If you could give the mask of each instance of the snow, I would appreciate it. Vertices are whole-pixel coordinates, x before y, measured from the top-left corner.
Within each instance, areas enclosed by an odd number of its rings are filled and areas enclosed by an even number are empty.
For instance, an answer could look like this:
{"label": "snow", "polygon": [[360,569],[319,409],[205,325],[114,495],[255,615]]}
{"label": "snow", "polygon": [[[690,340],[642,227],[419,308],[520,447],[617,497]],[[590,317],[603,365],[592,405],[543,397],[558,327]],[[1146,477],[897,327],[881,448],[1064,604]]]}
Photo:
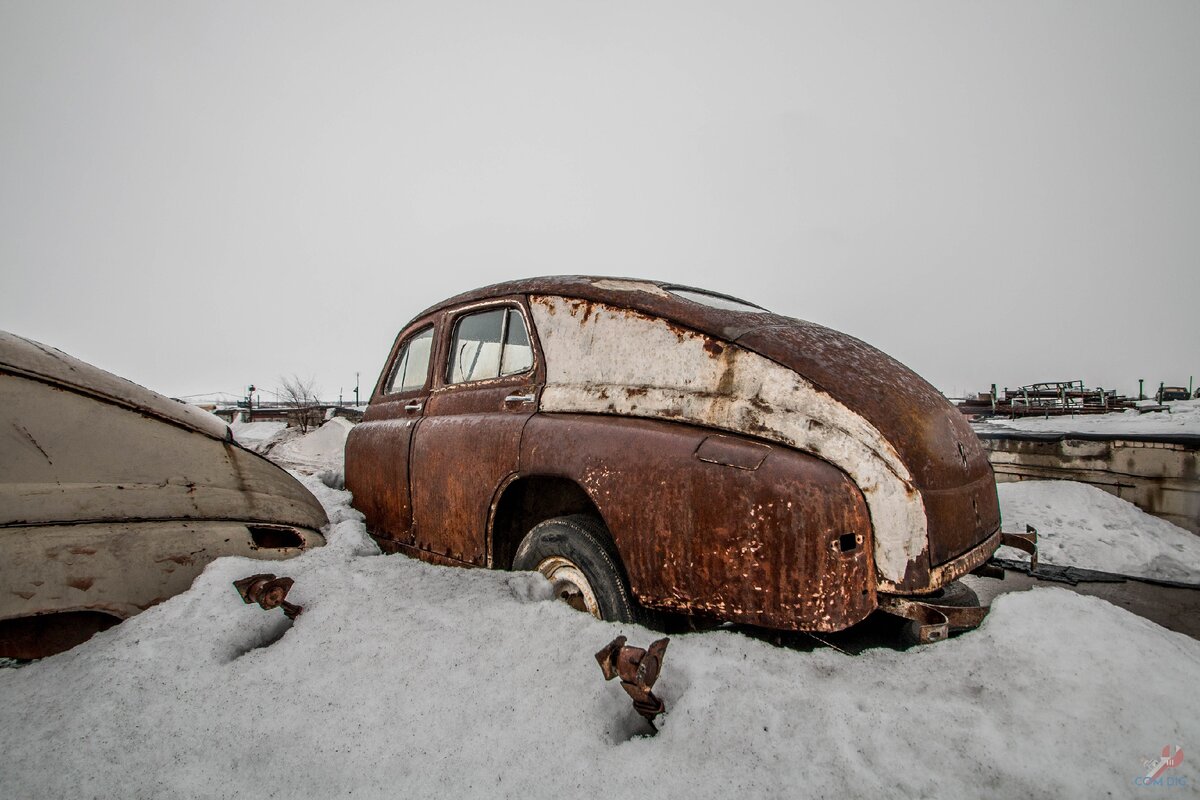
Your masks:
{"label": "snow", "polygon": [[236,421],[231,425],[236,441],[248,449],[268,457],[281,466],[308,474],[324,471],[342,472],[346,438],[355,424],[341,417],[333,417],[317,428],[303,434],[298,427],[287,427],[287,423],[282,421],[264,421],[248,423]]}
{"label": "snow", "polygon": [[306,472],[323,469],[342,470],[345,442],[354,423],[340,417],[334,417],[316,429],[304,435],[285,439],[270,449],[270,459],[285,467]]}
{"label": "snow", "polygon": [[[191,589],[66,653],[0,675],[0,797],[15,797],[553,797],[651,791],[660,797],[974,797],[1127,796],[1163,745],[1200,741],[1200,656],[1200,645],[1102,601],[1055,588],[1001,595],[981,628],[949,641],[905,652],[877,648],[854,658],[828,649],[799,653],[726,631],[672,636],[657,689],[669,707],[656,738],[637,737],[643,725],[616,682],[604,683],[593,654],[620,632],[642,647],[660,635],[636,626],[600,622],[552,600],[541,576],[434,567],[400,556],[379,556],[347,494],[300,474],[329,511],[328,545],[278,565],[231,557],[212,562]],[[231,581],[266,569],[297,579],[289,599],[306,607],[293,626],[280,614],[241,604]]]}
{"label": "snow", "polygon": [[239,418],[235,418],[230,427],[237,442],[247,448],[256,452],[264,452],[287,428],[287,423],[283,421],[269,421],[243,422]]}
{"label": "snow", "polygon": [[1173,435],[1200,435],[1200,400],[1167,402],[1169,411],[1143,413],[1133,409],[1108,414],[1007,419],[1000,417],[989,418],[979,426],[983,430],[996,426],[1013,430],[1036,432],[1119,434]]}
{"label": "snow", "polygon": [[[1023,481],[999,484],[998,491],[1005,530],[1024,530],[1026,524],[1034,525],[1039,535],[1039,560],[1050,564],[1075,566],[1127,575],[1200,584],[1200,537],[1169,522],[1150,515],[1128,502],[1093,486],[1069,481]],[[1028,560],[1028,555],[1011,548],[1000,548],[999,557]]]}

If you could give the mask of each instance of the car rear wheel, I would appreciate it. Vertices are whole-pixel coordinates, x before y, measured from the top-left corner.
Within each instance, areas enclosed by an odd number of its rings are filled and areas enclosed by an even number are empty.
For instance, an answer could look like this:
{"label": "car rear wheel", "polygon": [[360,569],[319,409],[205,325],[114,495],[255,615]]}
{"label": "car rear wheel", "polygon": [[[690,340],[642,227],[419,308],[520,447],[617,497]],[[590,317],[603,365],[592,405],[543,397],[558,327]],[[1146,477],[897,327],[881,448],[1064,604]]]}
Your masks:
{"label": "car rear wheel", "polygon": [[635,621],[635,607],[622,566],[608,532],[600,521],[588,515],[572,515],[549,519],[533,527],[522,540],[517,550],[513,564],[514,570],[534,570],[540,572],[552,583],[555,596],[581,611],[585,611],[602,620],[631,623]]}

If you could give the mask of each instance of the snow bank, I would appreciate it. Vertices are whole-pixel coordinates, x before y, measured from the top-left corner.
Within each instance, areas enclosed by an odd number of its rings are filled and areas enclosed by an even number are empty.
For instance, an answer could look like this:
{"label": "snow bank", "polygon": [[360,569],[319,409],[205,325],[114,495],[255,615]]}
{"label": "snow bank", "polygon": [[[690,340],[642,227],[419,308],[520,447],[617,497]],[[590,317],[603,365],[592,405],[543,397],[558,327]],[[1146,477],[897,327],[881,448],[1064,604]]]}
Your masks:
{"label": "snow bank", "polygon": [[1033,432],[1120,434],[1189,434],[1200,435],[1200,400],[1167,402],[1170,412],[1153,412],[1141,413],[1132,409],[1108,414],[1008,419],[997,417],[988,419],[981,425]]}
{"label": "snow bank", "polygon": [[[281,565],[227,557],[211,563],[190,590],[66,653],[17,670],[0,670],[0,796],[7,797],[512,797],[605,796],[618,790],[667,797],[1088,797],[1135,794],[1134,780],[1165,745],[1200,741],[1200,695],[1187,688],[1200,682],[1200,642],[1165,630],[1106,603],[1054,588],[1000,596],[983,627],[954,640],[907,652],[875,650],[854,658],[829,650],[796,653],[728,632],[675,636],[658,687],[669,709],[656,738],[630,738],[643,725],[618,685],[603,681],[593,654],[620,632],[643,647],[658,635],[635,626],[601,623],[550,599],[541,576],[433,567],[399,556],[378,556],[346,494],[306,478],[330,512],[329,545]],[[280,613],[243,605],[230,582],[265,568],[297,579],[290,598],[306,610],[290,628]]]}
{"label": "snow bank", "polygon": [[245,422],[235,418],[230,427],[237,442],[248,449],[261,453],[269,449],[287,428],[286,421],[269,421]]}
{"label": "snow bank", "polygon": [[343,469],[345,443],[350,430],[354,427],[354,423],[339,417],[334,417],[315,430],[311,430],[306,434],[292,437],[280,442],[270,449],[269,454],[271,460],[285,467],[307,471],[324,469],[338,471]]}
{"label": "snow bank", "polygon": [[[1023,530],[1026,524],[1032,524],[1039,532],[1040,560],[1051,564],[1076,566],[1128,575],[1200,584],[1200,537],[1171,523],[1148,514],[1130,503],[1093,486],[1069,481],[1023,481],[997,485],[1005,530]],[[1000,548],[999,557],[1028,560],[1028,556],[1012,548]]]}

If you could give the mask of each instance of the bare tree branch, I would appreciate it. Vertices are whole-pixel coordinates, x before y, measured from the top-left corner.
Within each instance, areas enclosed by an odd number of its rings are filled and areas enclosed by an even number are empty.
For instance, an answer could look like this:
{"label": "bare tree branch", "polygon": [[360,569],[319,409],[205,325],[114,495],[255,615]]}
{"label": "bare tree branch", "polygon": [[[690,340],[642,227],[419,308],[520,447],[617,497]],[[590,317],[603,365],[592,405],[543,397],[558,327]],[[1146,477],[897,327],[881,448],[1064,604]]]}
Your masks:
{"label": "bare tree branch", "polygon": [[315,378],[311,377],[303,379],[294,374],[290,377],[281,376],[277,394],[283,404],[293,409],[289,414],[289,423],[299,427],[302,433],[306,433],[311,427],[315,427],[320,424],[319,391],[315,386]]}

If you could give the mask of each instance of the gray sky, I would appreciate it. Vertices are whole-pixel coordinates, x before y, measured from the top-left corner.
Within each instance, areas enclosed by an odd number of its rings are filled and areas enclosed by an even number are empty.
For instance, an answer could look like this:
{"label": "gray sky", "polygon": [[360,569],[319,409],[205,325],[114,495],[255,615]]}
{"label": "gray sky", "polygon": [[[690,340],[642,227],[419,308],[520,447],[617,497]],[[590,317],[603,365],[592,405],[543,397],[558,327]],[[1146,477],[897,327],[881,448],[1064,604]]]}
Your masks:
{"label": "gray sky", "polygon": [[397,330],[420,309],[453,293],[496,281],[538,274],[593,273],[658,278],[716,289],[856,335],[905,362],[946,392],[1074,377],[1133,393],[1137,379],[1186,383],[1200,363],[1200,2],[857,3],[675,2],[15,2],[0,2],[0,328],[45,342],[159,391],[176,396],[277,384],[281,374],[313,375],[326,396],[351,395],[357,370],[366,395]]}

